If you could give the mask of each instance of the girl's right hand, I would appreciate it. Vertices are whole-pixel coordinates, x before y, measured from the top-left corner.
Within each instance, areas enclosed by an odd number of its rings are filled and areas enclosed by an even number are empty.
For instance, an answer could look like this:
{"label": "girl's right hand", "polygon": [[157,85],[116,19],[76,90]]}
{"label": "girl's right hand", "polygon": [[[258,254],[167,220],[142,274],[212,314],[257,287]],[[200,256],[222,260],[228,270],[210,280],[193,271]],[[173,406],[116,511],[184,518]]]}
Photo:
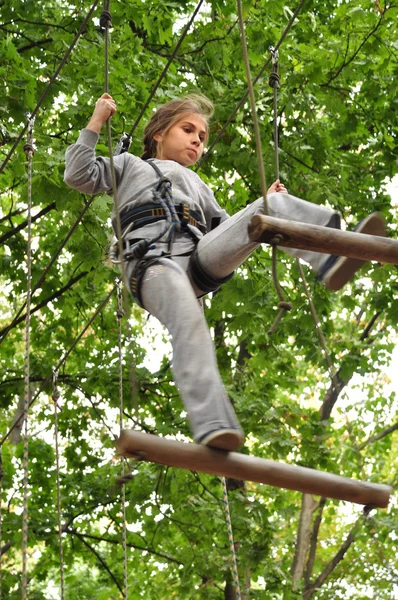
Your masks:
{"label": "girl's right hand", "polygon": [[109,94],[105,93],[98,99],[91,118],[86,128],[94,131],[99,133],[103,125],[108,119],[114,115],[117,109],[116,104],[112,97]]}

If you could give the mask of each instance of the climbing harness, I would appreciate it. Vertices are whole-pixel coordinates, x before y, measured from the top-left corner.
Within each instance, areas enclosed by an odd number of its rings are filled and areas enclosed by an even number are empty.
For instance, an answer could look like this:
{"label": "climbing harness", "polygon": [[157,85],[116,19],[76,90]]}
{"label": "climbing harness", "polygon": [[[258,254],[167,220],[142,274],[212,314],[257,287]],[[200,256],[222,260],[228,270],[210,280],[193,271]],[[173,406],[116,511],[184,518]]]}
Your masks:
{"label": "climbing harness", "polygon": [[[150,249],[154,249],[156,243],[167,234],[167,250],[162,254],[162,258],[170,258],[175,233],[183,231],[189,233],[195,244],[200,240],[191,227],[197,228],[204,236],[207,230],[206,225],[201,221],[202,217],[199,211],[191,209],[188,203],[174,204],[172,184],[169,178],[165,177],[159,168],[152,159],[146,161],[155,171],[159,179],[152,189],[153,203],[129,209],[120,215],[123,254],[122,261],[118,251],[119,244],[115,241],[110,250],[110,257],[113,263],[119,264],[123,261],[138,260],[129,279],[130,292],[142,307],[142,301],[140,291],[142,279],[147,268],[158,261],[160,257],[144,257]],[[202,269],[194,252],[191,257],[192,276],[195,284],[206,293],[213,291],[230,278],[233,274],[222,280],[214,280]],[[165,225],[160,232],[150,239],[131,238],[131,233],[147,225],[159,221],[166,221]]]}
{"label": "climbing harness", "polygon": [[235,271],[234,271],[225,277],[221,279],[216,279],[212,277],[205,271],[200,263],[198,256],[197,249],[195,249],[190,258],[190,272],[192,279],[193,283],[201,290],[206,294],[213,292],[218,289],[222,285],[231,279],[234,275]]}
{"label": "climbing harness", "polygon": [[[130,210],[120,216],[121,235],[124,242],[123,255],[121,258],[116,244],[113,244],[110,251],[110,259],[116,264],[135,259],[142,259],[149,250],[153,248],[157,241],[167,234],[168,251],[170,252],[172,245],[175,231],[180,231],[182,225],[173,202],[172,185],[170,180],[164,176],[158,167],[149,159],[148,162],[155,171],[158,176],[158,180],[152,190],[154,205],[145,205],[135,210]],[[166,219],[165,227],[154,237],[150,239],[140,239],[131,246],[126,243],[126,236],[131,232],[148,223]]]}

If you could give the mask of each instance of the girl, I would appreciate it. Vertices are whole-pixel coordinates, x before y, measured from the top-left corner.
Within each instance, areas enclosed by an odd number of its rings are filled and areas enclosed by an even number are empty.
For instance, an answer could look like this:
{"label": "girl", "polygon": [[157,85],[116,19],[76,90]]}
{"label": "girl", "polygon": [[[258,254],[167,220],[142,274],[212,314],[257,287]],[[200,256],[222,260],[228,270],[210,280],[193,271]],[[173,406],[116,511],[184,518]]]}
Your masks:
{"label": "girl", "polygon": [[[211,189],[189,168],[200,159],[208,138],[209,120],[214,110],[212,103],[204,96],[191,95],[166,103],[154,113],[144,132],[144,153],[141,159],[126,152],[114,158],[122,233],[126,283],[138,302],[165,325],[172,337],[174,376],[186,408],[195,440],[199,443],[226,450],[236,450],[244,443],[244,435],[223,386],[217,367],[215,352],[205,318],[197,298],[216,289],[232,277],[234,270],[259,246],[249,240],[248,226],[253,215],[263,213],[263,199],[259,199],[231,217],[217,204]],[[87,127],[82,130],[76,143],[67,149],[65,179],[68,185],[85,193],[113,193],[109,159],[95,156],[95,148],[102,126],[116,111],[116,104],[110,95],[104,93],[97,103]],[[340,221],[338,213],[328,208],[312,204],[288,194],[283,184],[278,179],[268,190],[269,215],[276,217],[339,229]],[[364,262],[357,260],[286,248],[288,253],[309,263],[328,289],[339,290]],[[361,222],[358,231],[385,236],[383,220],[377,213]],[[113,214],[114,229],[117,220]]]}

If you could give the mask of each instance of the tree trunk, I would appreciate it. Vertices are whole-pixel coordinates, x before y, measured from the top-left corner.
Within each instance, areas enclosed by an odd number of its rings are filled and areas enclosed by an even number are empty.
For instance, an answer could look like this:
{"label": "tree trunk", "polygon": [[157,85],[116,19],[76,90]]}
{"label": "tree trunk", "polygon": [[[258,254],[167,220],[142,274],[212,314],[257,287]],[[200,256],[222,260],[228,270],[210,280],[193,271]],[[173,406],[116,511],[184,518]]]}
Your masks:
{"label": "tree trunk", "polygon": [[297,590],[299,582],[303,576],[311,537],[311,526],[313,513],[318,507],[319,503],[309,494],[303,494],[298,534],[294,557],[291,571],[293,582],[293,589]]}

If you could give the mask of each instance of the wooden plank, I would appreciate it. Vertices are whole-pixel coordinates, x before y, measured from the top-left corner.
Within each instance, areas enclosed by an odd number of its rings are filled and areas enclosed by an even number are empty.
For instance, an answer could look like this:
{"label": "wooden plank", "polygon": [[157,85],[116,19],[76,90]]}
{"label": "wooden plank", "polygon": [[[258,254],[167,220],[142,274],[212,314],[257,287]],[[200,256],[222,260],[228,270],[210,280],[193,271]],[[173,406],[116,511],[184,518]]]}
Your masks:
{"label": "wooden plank", "polygon": [[252,242],[270,243],[276,235],[280,235],[281,239],[278,246],[309,250],[323,253],[360,259],[365,261],[372,260],[384,263],[398,264],[398,240],[361,233],[343,231],[336,229],[298,222],[285,220],[262,215],[255,215],[252,219],[249,228],[249,236]]}
{"label": "wooden plank", "polygon": [[184,443],[130,430],[123,430],[116,444],[118,453],[127,457],[135,456],[139,459],[173,467],[192,470],[210,474],[257,482],[310,494],[384,508],[388,506],[392,488],[386,485],[363,482],[308,468],[280,463],[232,452],[211,449],[207,447],[188,443]]}

